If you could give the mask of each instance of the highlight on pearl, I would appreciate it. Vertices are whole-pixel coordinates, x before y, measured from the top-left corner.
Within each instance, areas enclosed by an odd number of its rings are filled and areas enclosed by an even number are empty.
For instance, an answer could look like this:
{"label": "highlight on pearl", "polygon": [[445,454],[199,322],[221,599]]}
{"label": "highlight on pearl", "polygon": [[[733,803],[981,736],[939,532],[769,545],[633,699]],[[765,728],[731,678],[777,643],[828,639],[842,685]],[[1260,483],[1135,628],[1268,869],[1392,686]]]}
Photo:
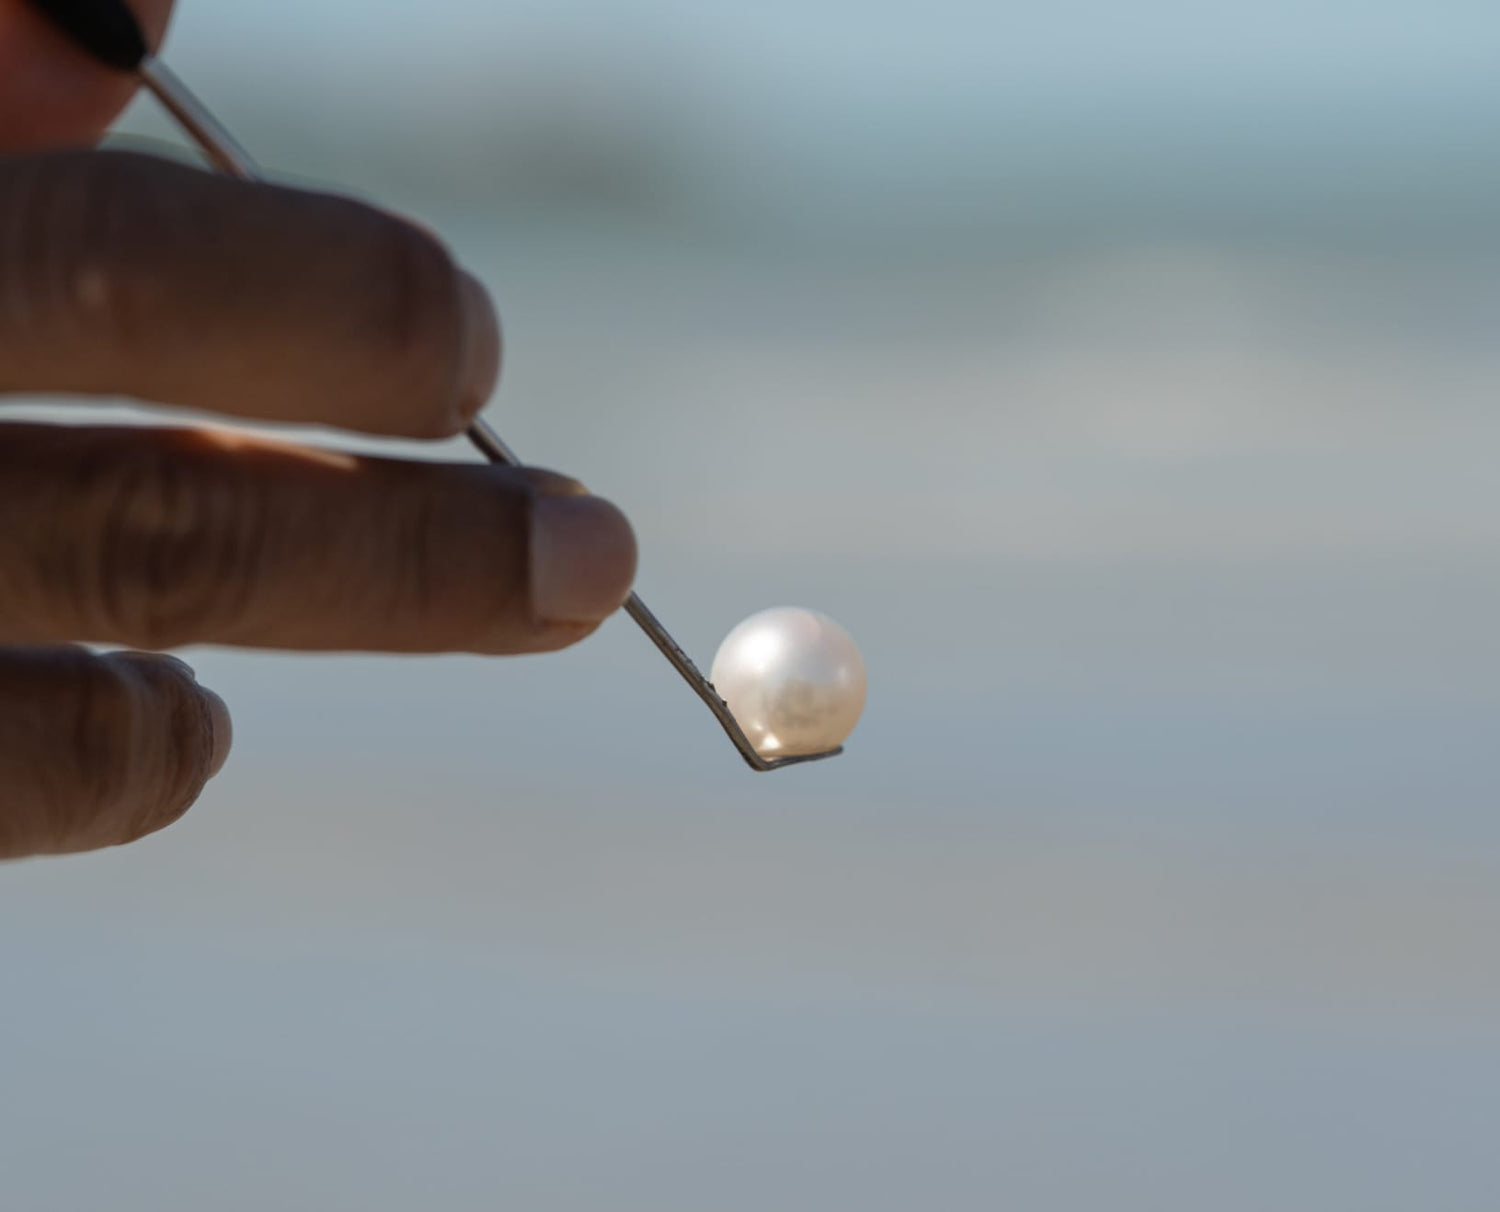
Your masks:
{"label": "highlight on pearl", "polygon": [[767,758],[823,753],[840,746],[860,719],[866,696],[866,672],[859,650],[846,631],[826,615],[802,608],[782,607],[763,610],[738,624],[723,641],[714,659],[709,677],[758,753]]}

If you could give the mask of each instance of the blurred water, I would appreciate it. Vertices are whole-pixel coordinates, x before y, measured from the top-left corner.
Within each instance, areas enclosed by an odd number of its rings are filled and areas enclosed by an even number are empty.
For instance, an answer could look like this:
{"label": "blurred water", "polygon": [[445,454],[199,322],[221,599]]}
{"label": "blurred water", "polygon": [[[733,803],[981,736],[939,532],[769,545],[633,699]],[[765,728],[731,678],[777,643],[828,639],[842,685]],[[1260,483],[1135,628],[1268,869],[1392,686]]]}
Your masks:
{"label": "blurred water", "polygon": [[[222,31],[184,21],[182,46],[219,71],[245,141],[299,173],[326,173],[419,208],[494,289],[506,322],[508,368],[490,417],[524,454],[577,475],[625,505],[642,537],[642,594],[702,661],[740,616],[779,602],[824,608],[861,640],[871,672],[870,708],[844,759],[768,777],[751,775],[646,641],[620,620],[573,653],[514,662],[192,653],[237,713],[236,757],[198,808],[170,832],[124,852],[10,867],[0,882],[1,1024],[19,1044],[0,1104],[0,1162],[16,1208],[143,1207],[953,1208],[1476,1208],[1493,1204],[1500,972],[1500,779],[1495,770],[1500,546],[1497,159],[1468,137],[1496,107],[1464,57],[1496,32],[1478,10],[1442,37],[1369,38],[1339,87],[1318,95],[1314,56],[1234,51],[1252,82],[1301,62],[1291,96],[1209,89],[1179,55],[1161,78],[1208,110],[1144,169],[1107,111],[1036,102],[1031,159],[972,161],[1006,196],[952,186],[980,140],[932,148],[908,128],[846,150],[826,109],[799,159],[784,97],[731,148],[678,129],[666,177],[622,192],[609,165],[641,163],[630,121],[526,201],[500,178],[476,193],[420,174],[449,154],[403,130],[391,155],[322,162],[376,95],[366,86],[283,140],[269,90],[237,86]],[[1395,79],[1394,102],[1427,96],[1400,131],[1340,102]],[[917,91],[1017,130],[993,86]],[[814,46],[847,99],[875,86],[811,32]],[[1144,34],[1129,100],[1151,109]],[[6,406],[77,420],[93,406]]]}

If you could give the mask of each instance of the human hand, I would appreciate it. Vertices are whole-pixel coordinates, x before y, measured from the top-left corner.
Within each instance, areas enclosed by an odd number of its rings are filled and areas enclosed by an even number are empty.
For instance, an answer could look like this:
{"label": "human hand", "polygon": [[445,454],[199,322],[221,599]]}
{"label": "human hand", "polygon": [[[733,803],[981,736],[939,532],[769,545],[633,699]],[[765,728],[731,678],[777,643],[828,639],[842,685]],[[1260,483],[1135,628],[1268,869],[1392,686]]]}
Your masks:
{"label": "human hand", "polygon": [[[77,640],[157,650],[198,642],[287,649],[509,654],[555,650],[585,637],[625,600],[635,571],[635,539],[621,513],[568,479],[540,471],[355,457],[219,430],[88,428],[0,423],[0,857],[82,850],[130,841],[176,820],[225,761],[231,736],[227,709],[179,660],[146,652],[90,653]],[[0,0],[0,392],[115,394],[245,418],[323,424],[372,434],[439,439],[459,432],[494,389],[501,351],[489,298],[429,234],[375,209],[336,197],[231,181],[150,157],[83,150],[92,144],[129,96],[129,84],[93,67],[17,0]],[[171,0],[138,0],[138,13],[154,41],[163,31]]]}

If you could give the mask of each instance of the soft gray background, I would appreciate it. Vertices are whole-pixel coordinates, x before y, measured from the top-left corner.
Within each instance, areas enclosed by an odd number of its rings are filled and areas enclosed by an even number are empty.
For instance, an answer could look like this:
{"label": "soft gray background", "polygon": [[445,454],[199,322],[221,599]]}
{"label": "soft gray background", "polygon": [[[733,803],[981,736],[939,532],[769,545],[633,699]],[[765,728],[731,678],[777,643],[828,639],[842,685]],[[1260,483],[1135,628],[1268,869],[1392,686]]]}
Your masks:
{"label": "soft gray background", "polygon": [[[188,1209],[888,1210],[1493,1209],[1500,1179],[1500,779],[1495,760],[1500,589],[1500,143],[1500,15],[1483,3],[1052,4],[627,2],[212,4],[182,11],[168,58],[276,169],[416,210],[491,284],[505,314],[510,360],[491,418],[522,451],[612,494],[638,524],[644,596],[703,661],[739,617],[772,603],[818,606],[846,623],[868,656],[871,705],[843,760],[753,777],[644,639],[622,620],[563,657],[511,662],[190,654],[237,712],[235,760],[180,826],[131,850],[0,870],[0,1205],[23,1212]],[[142,105],[125,127],[155,137],[167,129]]]}

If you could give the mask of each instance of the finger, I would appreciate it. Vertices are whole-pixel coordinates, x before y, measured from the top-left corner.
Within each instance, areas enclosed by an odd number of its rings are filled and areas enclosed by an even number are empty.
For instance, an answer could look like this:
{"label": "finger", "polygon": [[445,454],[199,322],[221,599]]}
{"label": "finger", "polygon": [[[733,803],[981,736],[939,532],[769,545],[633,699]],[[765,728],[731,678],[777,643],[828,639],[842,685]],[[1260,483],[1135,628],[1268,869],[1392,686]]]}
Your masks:
{"label": "finger", "polygon": [[482,464],[413,463],[314,451],[227,432],[0,425],[0,643],[45,643],[78,638],[157,650],[195,641],[296,649],[511,653],[553,650],[584,637],[623,602],[633,578],[636,554],[631,528],[617,509],[560,477]]}
{"label": "finger", "polygon": [[221,699],[198,685],[189,667],[172,658],[141,653],[94,655],[79,647],[0,650],[0,789],[0,858],[87,850],[129,842],[168,825],[183,814],[226,760],[231,742],[230,718]]}
{"label": "finger", "polygon": [[[134,77],[101,67],[44,19],[26,0],[0,0],[0,153],[56,146],[82,145],[94,142],[128,101],[136,85]],[[171,0],[131,0],[130,7],[143,27],[149,46],[159,46],[171,9]]]}
{"label": "finger", "polygon": [[490,395],[499,369],[499,333],[489,298],[432,236],[407,222],[348,199],[221,178],[170,162],[134,154],[97,151],[0,160],[0,391],[121,394],[244,417],[318,423],[381,434],[439,438],[458,432]]}

